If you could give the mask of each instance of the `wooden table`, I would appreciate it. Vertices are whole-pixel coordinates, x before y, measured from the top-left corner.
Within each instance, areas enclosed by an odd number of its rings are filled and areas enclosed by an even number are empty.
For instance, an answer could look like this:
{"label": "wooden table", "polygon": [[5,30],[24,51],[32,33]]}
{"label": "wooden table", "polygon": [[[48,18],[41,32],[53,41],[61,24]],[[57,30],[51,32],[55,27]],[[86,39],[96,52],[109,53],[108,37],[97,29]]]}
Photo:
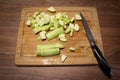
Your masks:
{"label": "wooden table", "polygon": [[109,80],[101,71],[98,66],[63,66],[39,67],[17,67],[14,62],[16,47],[17,39],[17,35],[19,26],[20,16],[22,8],[29,7],[41,7],[47,6],[45,7],[54,6],[58,6],[60,7],[65,6],[70,7],[75,6],[73,7],[88,6],[93,6],[97,8],[100,25],[102,36],[103,44],[105,55],[105,57],[110,64],[114,70],[114,74],[111,80],[119,80],[120,76],[120,1],[118,0],[110,0],[106,1],[102,0],[65,0],[39,0],[19,0],[21,1],[15,0],[1,0],[0,3],[0,49],[0,80],[46,80],[89,80],[87,79],[96,80]]}

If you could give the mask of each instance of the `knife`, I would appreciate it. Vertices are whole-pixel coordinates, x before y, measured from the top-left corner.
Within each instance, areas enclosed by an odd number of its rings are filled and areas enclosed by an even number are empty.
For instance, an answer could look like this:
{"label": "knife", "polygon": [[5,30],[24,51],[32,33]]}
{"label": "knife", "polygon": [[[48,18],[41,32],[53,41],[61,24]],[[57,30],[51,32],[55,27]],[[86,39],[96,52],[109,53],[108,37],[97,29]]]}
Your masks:
{"label": "knife", "polygon": [[87,35],[89,41],[91,45],[92,50],[94,55],[95,56],[98,63],[98,65],[104,74],[109,78],[111,78],[111,77],[113,74],[113,70],[112,69],[102,54],[102,53],[98,46],[97,46],[93,36],[91,32],[87,23],[87,22],[82,14],[83,13],[80,13],[81,19],[82,17],[82,22],[84,26],[85,31]]}

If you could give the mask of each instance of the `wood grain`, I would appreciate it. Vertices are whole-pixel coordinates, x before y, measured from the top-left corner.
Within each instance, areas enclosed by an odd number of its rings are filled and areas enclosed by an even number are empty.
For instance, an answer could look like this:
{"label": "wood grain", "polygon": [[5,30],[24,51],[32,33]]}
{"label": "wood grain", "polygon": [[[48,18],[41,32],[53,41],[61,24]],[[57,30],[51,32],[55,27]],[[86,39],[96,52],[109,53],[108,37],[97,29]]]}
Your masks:
{"label": "wood grain", "polygon": [[120,0],[0,0],[0,79],[3,80],[39,80],[65,80],[89,80],[87,79],[96,80],[109,80],[101,71],[98,66],[60,66],[54,67],[56,66],[46,67],[47,66],[41,67],[20,67],[16,66],[14,60],[16,51],[17,37],[18,30],[19,26],[21,11],[23,8],[34,7],[47,7],[52,6],[65,7],[63,6],[70,7],[86,7],[93,6],[97,8],[98,14],[98,18],[100,23],[100,27],[102,35],[103,46],[105,55],[105,57],[112,67],[114,71],[114,74],[111,80],[119,80],[120,76],[120,44],[120,33],[119,35],[120,29]]}

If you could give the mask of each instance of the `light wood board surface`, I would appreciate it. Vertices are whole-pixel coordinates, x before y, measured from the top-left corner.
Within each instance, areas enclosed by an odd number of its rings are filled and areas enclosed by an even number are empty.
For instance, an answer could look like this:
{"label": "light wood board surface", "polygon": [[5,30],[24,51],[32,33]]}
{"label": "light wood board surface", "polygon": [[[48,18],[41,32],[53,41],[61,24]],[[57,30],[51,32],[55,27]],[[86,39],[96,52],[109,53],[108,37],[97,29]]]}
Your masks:
{"label": "light wood board surface", "polygon": [[[16,65],[30,66],[30,65],[34,66],[51,65],[86,65],[97,64],[97,62],[91,50],[90,45],[85,32],[84,29],[83,25],[81,21],[76,21],[76,23],[78,23],[80,27],[80,31],[78,32],[74,32],[74,33],[73,37],[70,37],[69,34],[66,34],[66,36],[68,40],[67,42],[62,42],[57,39],[59,38],[52,39],[54,40],[49,40],[41,41],[37,40],[38,34],[34,34],[34,33],[31,28],[26,26],[25,24],[29,16],[30,16],[36,11],[45,12],[50,13],[47,11],[47,7],[35,7],[31,8],[25,8],[22,10],[20,23],[19,27],[18,38],[16,51],[15,62]],[[57,13],[60,12],[64,12],[71,18],[76,14],[81,12],[84,16],[86,19],[95,39],[97,44],[102,51],[103,52],[102,42],[100,30],[99,23],[98,19],[97,12],[96,8],[92,7],[55,7]],[[54,42],[59,42],[63,44],[65,47],[62,51],[61,49],[60,55],[49,57],[37,57],[36,54],[36,49],[38,44],[45,44],[56,43]],[[68,55],[67,56],[67,58],[64,63],[60,61],[61,55],[62,54]],[[68,48],[71,46],[76,48],[76,51],[74,52],[70,52]]]}

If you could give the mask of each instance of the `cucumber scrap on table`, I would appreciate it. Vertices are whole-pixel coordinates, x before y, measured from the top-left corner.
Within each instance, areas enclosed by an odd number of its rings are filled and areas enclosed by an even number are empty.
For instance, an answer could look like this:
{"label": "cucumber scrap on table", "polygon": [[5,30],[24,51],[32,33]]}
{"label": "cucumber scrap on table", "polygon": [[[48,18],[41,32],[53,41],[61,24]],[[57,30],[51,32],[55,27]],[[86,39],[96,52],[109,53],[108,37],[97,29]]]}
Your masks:
{"label": "cucumber scrap on table", "polygon": [[[46,10],[49,10],[47,11],[54,14],[51,15],[45,12],[40,12],[38,11],[34,12],[34,14],[32,16],[28,17],[28,19],[26,23],[27,26],[31,27],[32,31],[37,35],[36,33],[39,33],[39,37],[36,39],[43,41],[47,40],[51,40],[55,38],[57,38],[61,41],[66,42],[67,40],[66,36],[64,36],[69,34],[69,36],[74,37],[73,35],[74,31],[78,32],[80,30],[80,26],[78,24],[74,23],[76,19],[77,20],[81,20],[82,19],[80,15],[78,14],[74,14],[76,15],[71,18],[69,18],[67,14],[64,12],[56,12],[56,9],[54,7],[50,7]],[[64,48],[64,45],[60,43],[57,42],[55,43],[44,45],[38,44],[37,47],[36,55],[38,56],[45,57],[58,55],[60,54],[60,50]],[[60,57],[62,57],[61,61],[63,62],[66,57],[63,53],[62,56]],[[75,48],[71,47],[68,49],[73,52],[75,51]]]}

